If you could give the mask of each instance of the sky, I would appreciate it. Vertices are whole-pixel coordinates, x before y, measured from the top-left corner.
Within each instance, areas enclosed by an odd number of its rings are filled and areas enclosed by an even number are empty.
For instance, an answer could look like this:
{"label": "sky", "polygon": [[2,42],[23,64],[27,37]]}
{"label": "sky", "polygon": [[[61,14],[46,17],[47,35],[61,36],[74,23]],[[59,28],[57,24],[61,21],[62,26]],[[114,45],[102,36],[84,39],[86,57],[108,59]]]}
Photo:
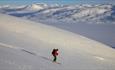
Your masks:
{"label": "sky", "polygon": [[17,4],[15,5],[26,4],[39,3],[53,4],[115,4],[115,0],[0,0],[0,5],[7,5],[5,4],[9,5],[8,4],[14,5]]}

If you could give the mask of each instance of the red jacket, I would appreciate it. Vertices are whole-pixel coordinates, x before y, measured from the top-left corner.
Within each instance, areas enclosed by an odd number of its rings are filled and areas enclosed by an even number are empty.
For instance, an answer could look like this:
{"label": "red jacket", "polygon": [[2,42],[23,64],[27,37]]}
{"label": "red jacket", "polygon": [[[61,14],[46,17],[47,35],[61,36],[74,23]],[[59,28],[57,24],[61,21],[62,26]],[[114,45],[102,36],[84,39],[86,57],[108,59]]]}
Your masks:
{"label": "red jacket", "polygon": [[53,48],[52,54],[53,56],[57,56],[58,54],[58,50],[54,49]]}

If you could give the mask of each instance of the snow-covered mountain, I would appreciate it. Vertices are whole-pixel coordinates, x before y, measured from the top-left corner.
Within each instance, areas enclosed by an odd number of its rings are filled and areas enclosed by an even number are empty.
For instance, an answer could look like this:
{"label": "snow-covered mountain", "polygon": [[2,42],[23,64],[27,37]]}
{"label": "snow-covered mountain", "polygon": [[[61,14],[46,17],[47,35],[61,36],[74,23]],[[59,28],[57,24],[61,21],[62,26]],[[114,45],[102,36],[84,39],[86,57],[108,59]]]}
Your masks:
{"label": "snow-covered mountain", "polygon": [[109,5],[67,5],[59,6],[61,5],[56,5],[52,6],[54,5],[38,4],[31,4],[33,5],[28,5],[21,8],[16,9],[15,7],[14,9],[9,6],[10,7],[5,6],[7,7],[2,7],[1,9],[2,13],[6,13],[10,15],[21,17],[24,17],[28,19],[36,21],[36,19],[46,20],[50,19],[48,20],[52,19],[64,22],[71,22],[76,23],[80,22],[84,23],[82,22],[87,23],[85,22],[92,23],[93,21],[93,24],[106,24],[104,23],[108,24],[106,23],[111,24],[115,24],[115,5],[107,4]]}
{"label": "snow-covered mountain", "polygon": [[26,19],[36,22],[40,22],[44,24],[46,24],[60,28],[66,30],[79,34],[92,39],[100,42],[110,46],[113,47],[115,47],[115,42],[114,44],[115,38],[114,39],[115,33],[115,5],[107,4],[109,5],[86,5],[88,4],[80,5],[53,5],[41,4],[37,3],[37,4],[28,5],[18,6],[12,6],[8,5],[0,6],[0,12],[4,14],[8,14],[14,16]]}
{"label": "snow-covered mountain", "polygon": [[36,22],[41,22],[41,23],[53,26],[76,33],[92,39],[100,42],[110,46],[113,47],[115,47],[115,29],[115,5],[108,4],[98,5],[90,5],[86,4],[82,5],[53,5],[41,4],[37,3],[37,4],[28,5],[18,6],[12,6],[8,5],[0,6],[0,12],[4,14],[8,14],[14,16],[26,19]]}
{"label": "snow-covered mountain", "polygon": [[[77,34],[64,30],[50,26],[42,24],[43,23],[36,23],[31,21],[23,20],[25,19],[20,19],[15,17],[2,14],[0,14],[1,18],[0,16],[0,70],[115,70],[115,60],[114,62],[115,56],[115,50],[106,45],[101,43]],[[62,64],[57,64],[52,62],[52,57],[51,52],[53,48],[58,48],[59,50],[59,54],[57,62],[59,62]]]}

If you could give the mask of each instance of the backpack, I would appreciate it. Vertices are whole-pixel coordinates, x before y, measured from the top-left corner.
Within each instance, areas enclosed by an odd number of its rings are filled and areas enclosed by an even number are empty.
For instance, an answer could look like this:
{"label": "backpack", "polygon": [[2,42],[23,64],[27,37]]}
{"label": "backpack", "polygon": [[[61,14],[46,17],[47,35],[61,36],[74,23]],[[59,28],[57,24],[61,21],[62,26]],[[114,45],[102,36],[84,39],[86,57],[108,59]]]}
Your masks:
{"label": "backpack", "polygon": [[52,54],[52,55],[56,53],[54,52],[57,50],[53,49]]}

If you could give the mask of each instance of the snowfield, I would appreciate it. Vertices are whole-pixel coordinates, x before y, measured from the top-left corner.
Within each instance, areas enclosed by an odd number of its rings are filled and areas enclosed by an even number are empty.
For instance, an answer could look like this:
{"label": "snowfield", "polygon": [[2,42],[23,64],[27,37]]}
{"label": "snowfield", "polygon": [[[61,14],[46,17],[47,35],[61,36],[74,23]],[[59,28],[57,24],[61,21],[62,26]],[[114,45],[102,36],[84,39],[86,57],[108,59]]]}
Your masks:
{"label": "snowfield", "polygon": [[115,30],[115,5],[110,4],[94,5],[83,4],[79,5],[51,5],[36,3],[37,4],[28,5],[16,6],[12,6],[8,5],[0,6],[0,13],[4,14],[13,15],[11,16],[21,17],[19,18],[30,20],[39,23],[40,21],[40,23],[52,26],[66,30],[74,33],[79,34],[86,37],[97,41],[107,45],[113,48],[115,48]]}
{"label": "snowfield", "polygon": [[[76,33],[74,33],[61,29],[46,25],[45,25],[41,23],[36,23],[28,20],[22,19],[7,15],[1,14],[0,13],[1,18],[0,16],[0,70],[115,70],[115,63],[114,58],[115,60],[115,50],[112,48],[106,45],[99,42],[85,37]],[[52,57],[51,52],[53,48],[59,48],[59,52],[58,61],[56,61],[61,63],[62,64],[57,64],[52,62]]]}

